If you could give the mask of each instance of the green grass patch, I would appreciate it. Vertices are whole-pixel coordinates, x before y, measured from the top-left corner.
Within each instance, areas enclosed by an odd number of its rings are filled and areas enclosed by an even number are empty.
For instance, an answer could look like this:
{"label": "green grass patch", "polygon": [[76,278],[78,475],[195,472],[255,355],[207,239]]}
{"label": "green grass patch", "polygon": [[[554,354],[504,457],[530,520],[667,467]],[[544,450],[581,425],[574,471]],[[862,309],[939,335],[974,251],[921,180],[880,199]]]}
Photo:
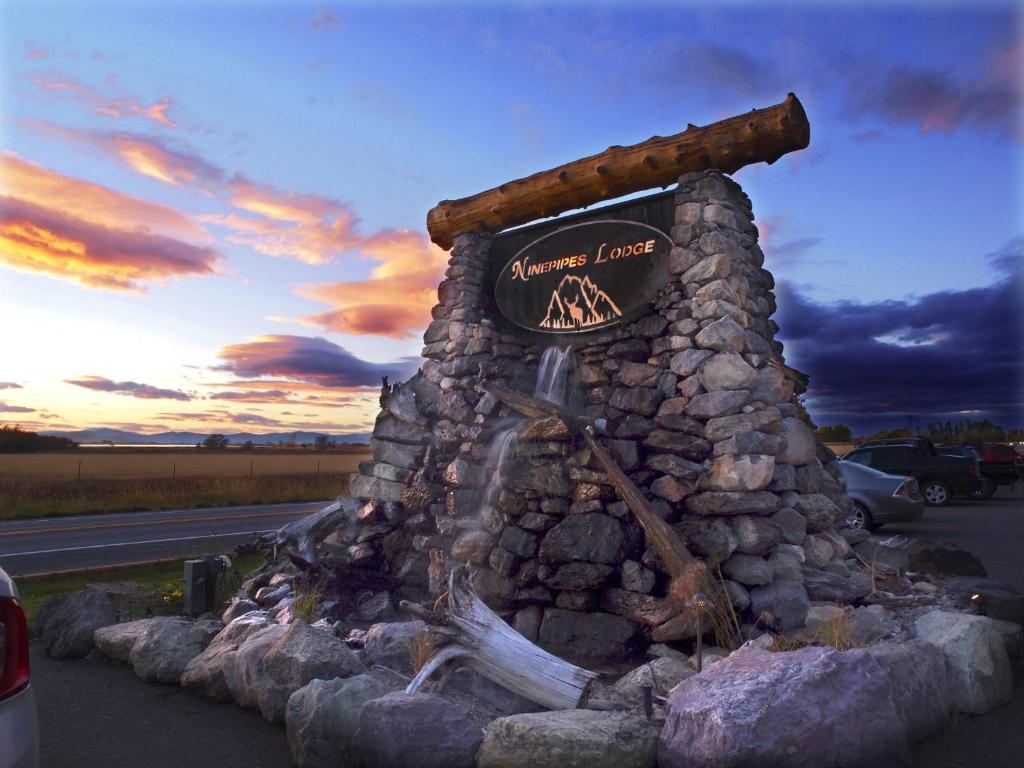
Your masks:
{"label": "green grass patch", "polygon": [[348,475],[304,475],[274,475],[249,477],[208,477],[68,480],[0,479],[0,520],[101,513],[316,501],[334,498],[347,489]]}
{"label": "green grass patch", "polygon": [[[49,575],[20,577],[16,580],[25,612],[32,632],[35,615],[44,601],[53,595],[81,590],[89,583],[129,581],[136,582],[154,594],[151,608],[154,614],[178,614],[181,609],[181,595],[184,559],[153,563],[115,567]],[[264,557],[259,554],[246,554],[232,559],[232,567],[218,579],[218,597],[225,599],[235,593],[248,574],[264,563]]]}

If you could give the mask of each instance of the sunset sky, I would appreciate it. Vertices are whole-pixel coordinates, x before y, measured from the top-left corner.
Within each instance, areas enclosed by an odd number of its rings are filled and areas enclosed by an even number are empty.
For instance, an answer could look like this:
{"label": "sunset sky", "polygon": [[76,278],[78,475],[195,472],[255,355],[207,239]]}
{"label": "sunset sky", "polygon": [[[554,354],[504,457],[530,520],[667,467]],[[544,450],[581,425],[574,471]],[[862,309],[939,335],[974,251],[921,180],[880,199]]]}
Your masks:
{"label": "sunset sky", "polygon": [[595,152],[777,103],[794,90],[812,125],[811,149],[735,174],[752,200],[767,260],[778,284],[779,322],[789,364],[812,375],[807,405],[818,424],[848,423],[858,430],[964,416],[1022,426],[1022,86],[1024,19],[1014,4],[852,3],[839,12],[825,5],[713,3],[325,3],[291,2],[2,3],[0,283],[0,422],[36,429],[123,428],[137,430],[368,433],[375,415],[380,376],[401,378],[417,370],[424,329],[447,256],[426,239],[425,214],[440,199],[460,197]]}

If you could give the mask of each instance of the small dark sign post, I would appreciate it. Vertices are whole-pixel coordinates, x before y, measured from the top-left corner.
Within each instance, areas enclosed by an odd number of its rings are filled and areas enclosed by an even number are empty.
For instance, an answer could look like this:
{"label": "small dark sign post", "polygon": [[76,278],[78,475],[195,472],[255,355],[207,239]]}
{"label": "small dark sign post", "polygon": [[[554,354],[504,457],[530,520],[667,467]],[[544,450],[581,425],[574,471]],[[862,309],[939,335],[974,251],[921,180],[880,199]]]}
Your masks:
{"label": "small dark sign post", "polygon": [[633,318],[649,305],[667,280],[669,252],[674,244],[663,232],[649,225],[631,221],[600,220],[571,225],[540,237],[515,254],[498,274],[495,285],[495,300],[502,315],[515,325],[532,332],[547,334],[577,334],[599,330]]}

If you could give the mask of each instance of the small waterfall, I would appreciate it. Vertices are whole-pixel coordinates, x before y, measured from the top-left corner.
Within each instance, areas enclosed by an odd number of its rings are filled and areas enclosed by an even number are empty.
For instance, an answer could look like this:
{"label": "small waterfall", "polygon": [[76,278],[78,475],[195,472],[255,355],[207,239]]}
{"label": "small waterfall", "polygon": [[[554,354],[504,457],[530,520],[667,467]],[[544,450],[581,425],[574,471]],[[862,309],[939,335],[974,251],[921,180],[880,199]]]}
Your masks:
{"label": "small waterfall", "polygon": [[483,506],[494,505],[506,479],[508,466],[514,455],[518,437],[517,426],[496,432],[492,439],[484,465],[484,476],[488,479],[483,496]]}
{"label": "small waterfall", "polygon": [[541,359],[534,396],[564,407],[568,406],[568,379],[575,361],[572,346],[563,347],[552,346],[545,349]]}

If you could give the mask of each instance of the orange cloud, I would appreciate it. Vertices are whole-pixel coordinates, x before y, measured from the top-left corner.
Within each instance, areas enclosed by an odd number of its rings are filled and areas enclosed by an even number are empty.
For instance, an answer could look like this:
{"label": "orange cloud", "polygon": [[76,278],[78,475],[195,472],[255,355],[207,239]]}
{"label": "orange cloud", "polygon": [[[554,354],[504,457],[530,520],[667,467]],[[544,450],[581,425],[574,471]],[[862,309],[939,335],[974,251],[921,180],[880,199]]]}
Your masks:
{"label": "orange cloud", "polygon": [[320,326],[329,331],[344,333],[381,335],[399,339],[415,337],[430,320],[430,310],[436,302],[436,287],[443,275],[447,259],[446,253],[429,241],[425,235],[405,229],[383,231],[363,241],[359,247],[366,257],[378,262],[367,280],[302,286],[297,292],[305,298],[336,306],[332,310],[303,318],[303,322]]}
{"label": "orange cloud", "polygon": [[233,230],[226,238],[230,242],[247,246],[267,255],[295,258],[310,264],[321,264],[329,262],[358,243],[360,239],[354,232],[356,218],[350,206],[318,195],[279,190],[269,186],[256,184],[243,180],[235,180],[230,186],[230,201],[233,206],[257,217],[234,214],[200,216],[202,221]]}
{"label": "orange cloud", "polygon": [[1,155],[0,165],[5,193],[0,199],[0,263],[19,270],[39,273],[91,287],[138,292],[144,292],[141,282],[214,273],[220,256],[212,249],[191,244],[168,235],[206,235],[203,229],[175,210],[115,192],[102,186],[61,175],[11,155]]}
{"label": "orange cloud", "polygon": [[0,181],[7,196],[44,207],[57,206],[62,213],[105,227],[157,231],[165,234],[208,240],[208,233],[191,218],[172,208],[123,194],[97,184],[62,175],[9,153],[0,154]]}
{"label": "orange cloud", "polygon": [[149,120],[170,128],[180,127],[167,115],[171,105],[170,97],[166,97],[147,105],[138,98],[123,95],[116,86],[117,76],[110,76],[105,80],[113,93],[105,96],[96,89],[59,72],[38,70],[29,74],[29,81],[41,92],[47,96],[58,99],[65,98],[80,102],[98,114],[116,118],[137,117]]}

